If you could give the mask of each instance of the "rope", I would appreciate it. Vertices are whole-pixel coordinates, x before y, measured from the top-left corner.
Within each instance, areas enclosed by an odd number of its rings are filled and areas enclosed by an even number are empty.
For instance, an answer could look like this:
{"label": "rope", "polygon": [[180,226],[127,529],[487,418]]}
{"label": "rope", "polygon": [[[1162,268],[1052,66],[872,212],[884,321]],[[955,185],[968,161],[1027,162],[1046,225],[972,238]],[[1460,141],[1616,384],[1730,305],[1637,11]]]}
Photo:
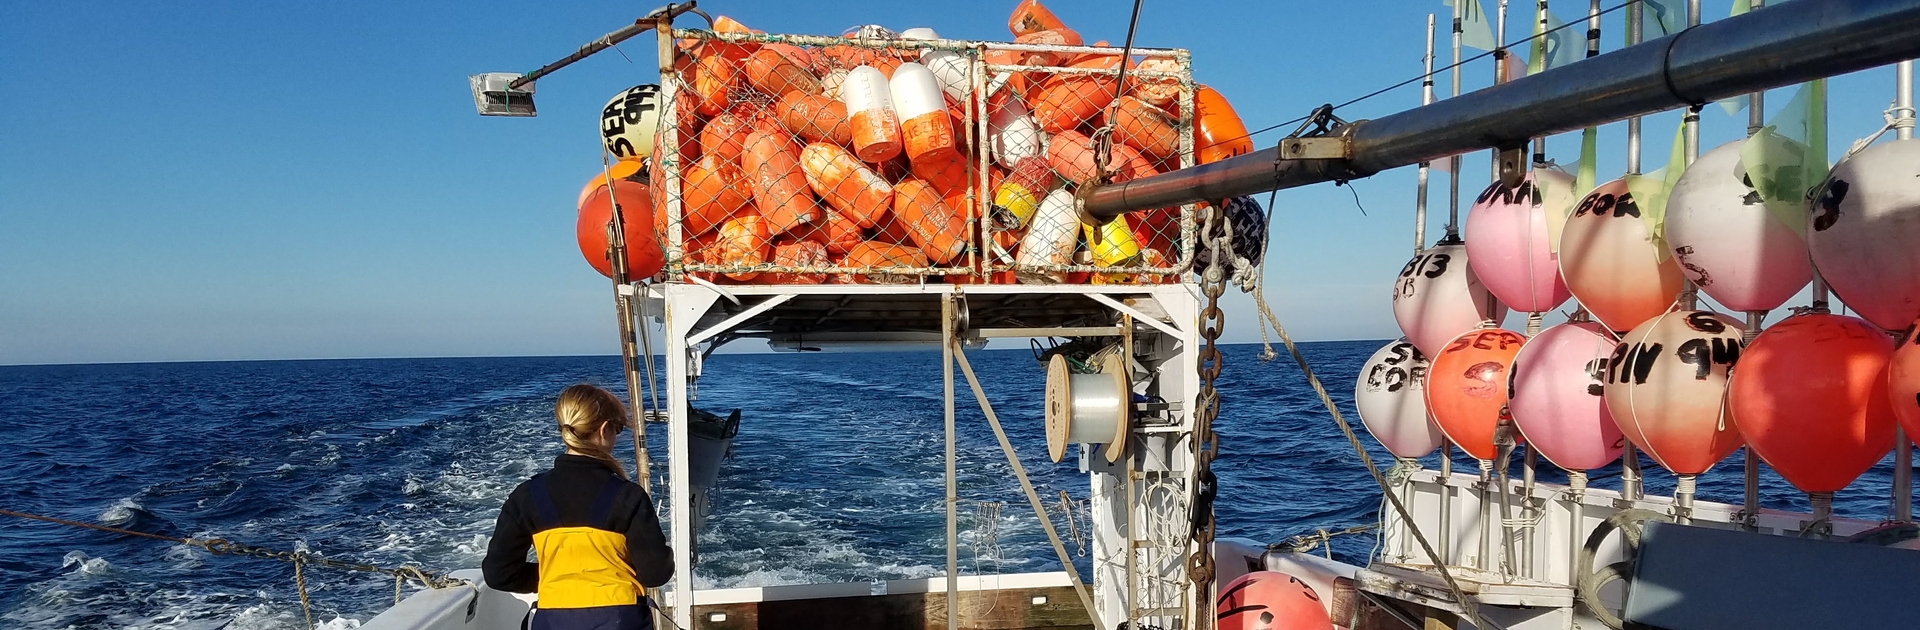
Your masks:
{"label": "rope", "polygon": [[1134,41],[1143,0],[1134,0],[1127,34],[1124,44],[1113,99],[1107,108],[1104,118],[1106,124],[1095,130],[1091,137],[1094,149],[1095,173],[1094,184],[1105,184],[1110,173],[1108,169],[1111,158],[1112,134],[1114,127],[1114,113],[1125,90],[1125,83],[1127,68],[1131,60],[1131,49]]}
{"label": "rope", "polygon": [[1887,132],[1902,129],[1915,129],[1915,107],[1900,107],[1896,105],[1883,111],[1884,125],[1871,135],[1854,141],[1846,152],[1836,164],[1843,163],[1872,144]]}
{"label": "rope", "polygon": [[1267,551],[1287,553],[1303,553],[1318,549],[1325,551],[1328,558],[1332,559],[1330,547],[1331,538],[1341,536],[1367,533],[1378,529],[1378,525],[1366,524],[1335,530],[1328,530],[1324,528],[1316,528],[1313,532],[1292,536],[1281,542],[1270,544]]}
{"label": "rope", "polygon": [[305,617],[306,627],[310,630],[314,627],[312,616],[310,600],[302,572],[303,562],[297,556],[292,562],[295,582],[303,613]]}

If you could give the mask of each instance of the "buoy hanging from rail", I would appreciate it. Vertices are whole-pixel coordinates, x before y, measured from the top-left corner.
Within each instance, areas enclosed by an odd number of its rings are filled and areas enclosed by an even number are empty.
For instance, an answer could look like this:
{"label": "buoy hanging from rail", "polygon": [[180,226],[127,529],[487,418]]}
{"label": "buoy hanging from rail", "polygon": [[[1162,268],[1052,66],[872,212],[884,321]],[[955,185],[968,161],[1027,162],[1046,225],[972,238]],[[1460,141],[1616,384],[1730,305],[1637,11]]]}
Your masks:
{"label": "buoy hanging from rail", "polygon": [[1054,463],[1062,460],[1068,443],[1106,444],[1105,455],[1109,463],[1117,462],[1126,449],[1126,439],[1129,429],[1131,389],[1124,356],[1109,355],[1097,374],[1075,374],[1069,370],[1064,356],[1056,355],[1050,359],[1047,372],[1045,396],[1045,424],[1049,455]]}

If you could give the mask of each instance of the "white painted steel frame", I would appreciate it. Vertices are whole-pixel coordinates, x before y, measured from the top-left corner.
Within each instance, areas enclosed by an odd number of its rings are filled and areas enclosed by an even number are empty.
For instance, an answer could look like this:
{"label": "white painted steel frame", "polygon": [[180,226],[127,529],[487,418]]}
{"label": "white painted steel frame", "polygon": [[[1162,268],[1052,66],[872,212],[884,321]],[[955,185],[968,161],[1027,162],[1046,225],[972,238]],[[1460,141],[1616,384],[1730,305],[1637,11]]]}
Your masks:
{"label": "white painted steel frame", "polygon": [[[794,298],[808,295],[869,296],[938,295],[944,303],[953,295],[1081,295],[1153,327],[1178,346],[1157,348],[1172,355],[1158,366],[1162,398],[1179,401],[1177,427],[1152,432],[1173,444],[1174,467],[1184,481],[1184,505],[1192,505],[1193,474],[1191,432],[1198,391],[1199,291],[1193,284],[1120,285],[985,285],[914,284],[904,285],[733,285],[724,291],[735,298],[764,297],[768,299],[699,329],[722,296],[720,290],[696,284],[666,283],[643,286],[643,299],[659,299],[664,307],[657,310],[666,340],[665,348],[668,432],[668,495],[670,539],[675,561],[673,589],[662,593],[662,603],[671,606],[674,622],[685,629],[693,627],[693,607],[704,596],[734,589],[700,591],[692,588],[695,533],[690,526],[692,490],[689,485],[689,393],[699,359],[697,344],[717,337]],[[1097,610],[1104,619],[1126,618],[1132,603],[1123,600],[1128,575],[1113,575],[1101,567],[1125,566],[1111,554],[1134,552],[1124,525],[1130,512],[1141,521],[1149,518],[1150,497],[1135,505],[1118,504],[1105,498],[1133,462],[1142,459],[1138,453],[1118,468],[1093,468],[1091,478],[1095,563],[1093,591]],[[1118,296],[1147,296],[1153,298],[1171,321],[1160,321],[1119,300]],[[1147,567],[1184,584],[1184,554]],[[1189,602],[1204,594],[1185,593]],[[1139,445],[1143,431],[1130,438]],[[963,586],[968,578],[961,577],[954,586]],[[946,404],[954,404],[949,388]],[[943,578],[938,587],[948,588]]]}

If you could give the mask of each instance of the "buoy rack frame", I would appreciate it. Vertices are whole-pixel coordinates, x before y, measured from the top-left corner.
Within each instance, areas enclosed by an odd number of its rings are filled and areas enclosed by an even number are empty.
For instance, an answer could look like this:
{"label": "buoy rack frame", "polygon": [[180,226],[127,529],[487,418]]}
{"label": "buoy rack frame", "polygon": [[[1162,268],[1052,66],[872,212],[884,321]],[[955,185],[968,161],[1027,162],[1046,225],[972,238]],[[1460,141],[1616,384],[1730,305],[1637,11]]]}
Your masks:
{"label": "buoy rack frame", "polygon": [[[631,310],[663,329],[668,436],[666,488],[670,542],[676,557],[674,586],[660,598],[680,627],[694,628],[693,610],[706,590],[693,588],[695,531],[680,515],[691,513],[688,407],[705,357],[719,346],[740,339],[767,339],[776,343],[925,343],[943,347],[947,470],[947,575],[958,574],[954,428],[956,420],[955,363],[974,378],[962,352],[988,339],[1051,336],[1117,338],[1151,375],[1126,389],[1158,396],[1168,402],[1128,428],[1124,456],[1113,462],[1087,448],[1080,465],[1090,478],[1092,574],[1087,593],[1093,618],[1108,628],[1125,621],[1161,627],[1192,627],[1185,621],[1211,614],[1211,593],[1193,593],[1184,566],[1192,547],[1187,510],[1195,487],[1191,411],[1197,408],[1200,293],[1191,283],[1152,285],[763,285],[717,286],[672,282],[630,285],[623,298],[640,302]],[[958,598],[960,580],[933,579],[946,589],[950,610],[965,610]],[[982,390],[974,390],[990,423],[999,423]],[[1044,395],[1045,381],[1034,374],[1032,395]],[[1010,417],[1005,422],[1039,423],[1042,418]],[[1037,449],[1042,444],[1012,444],[1012,451]],[[958,627],[958,616],[948,616],[948,627]],[[1080,580],[1068,557],[1065,569]],[[1029,502],[1039,503],[1028,486]]]}

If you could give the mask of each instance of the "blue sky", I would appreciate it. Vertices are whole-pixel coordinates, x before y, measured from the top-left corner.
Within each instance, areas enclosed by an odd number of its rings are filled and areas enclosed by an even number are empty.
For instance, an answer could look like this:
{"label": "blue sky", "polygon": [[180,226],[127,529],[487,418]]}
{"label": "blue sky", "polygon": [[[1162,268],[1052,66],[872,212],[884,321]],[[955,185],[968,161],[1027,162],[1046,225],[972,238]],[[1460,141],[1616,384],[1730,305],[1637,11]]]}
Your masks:
{"label": "blue sky", "polygon": [[[607,97],[631,85],[657,81],[650,38],[598,56],[540,83],[538,119],[499,119],[474,116],[465,75],[485,71],[525,71],[560,56],[650,8],[631,3],[386,2],[10,3],[0,8],[0,75],[9,89],[0,116],[0,364],[337,357],[604,354],[616,351],[608,283],[581,260],[572,236],[575,194],[598,166],[597,113]],[[1291,119],[1321,103],[1342,101],[1419,73],[1426,13],[1447,11],[1433,2],[1212,2],[1203,9],[1149,0],[1140,23],[1139,45],[1192,49],[1198,78],[1227,94],[1252,129]],[[1268,261],[1269,300],[1298,339],[1397,337],[1389,307],[1389,283],[1410,254],[1414,170],[1407,167],[1355,183],[1364,216],[1348,190],[1324,185],[1279,194]],[[933,27],[948,38],[1003,39],[1011,0],[977,3],[833,2],[713,1],[702,7],[771,31],[833,35],[857,23]],[[1836,78],[1832,88],[1833,156],[1851,139],[1876,129],[1892,92],[1891,68]],[[1124,38],[1127,3],[1057,0],[1048,6],[1090,40]],[[1348,119],[1375,117],[1419,104],[1412,86],[1339,112]],[[1702,136],[1707,149],[1741,135],[1746,121],[1709,108]],[[1257,341],[1250,300],[1234,297],[1228,340]],[[1623,126],[1603,129],[1601,178],[1620,174]],[[1461,194],[1469,200],[1487,181],[1485,153],[1468,156]],[[1437,239],[1446,203],[1440,177],[1429,236]],[[1467,90],[1490,82],[1491,64],[1468,67]],[[1550,153],[1570,161],[1578,139],[1554,138]],[[1607,20],[1606,48],[1620,46],[1620,18]],[[1677,113],[1649,121],[1649,130],[1672,130]],[[1726,16],[1727,2],[1709,1],[1704,14]],[[1791,92],[1778,90],[1769,103],[1783,106]],[[1665,160],[1650,150],[1649,171]]]}

